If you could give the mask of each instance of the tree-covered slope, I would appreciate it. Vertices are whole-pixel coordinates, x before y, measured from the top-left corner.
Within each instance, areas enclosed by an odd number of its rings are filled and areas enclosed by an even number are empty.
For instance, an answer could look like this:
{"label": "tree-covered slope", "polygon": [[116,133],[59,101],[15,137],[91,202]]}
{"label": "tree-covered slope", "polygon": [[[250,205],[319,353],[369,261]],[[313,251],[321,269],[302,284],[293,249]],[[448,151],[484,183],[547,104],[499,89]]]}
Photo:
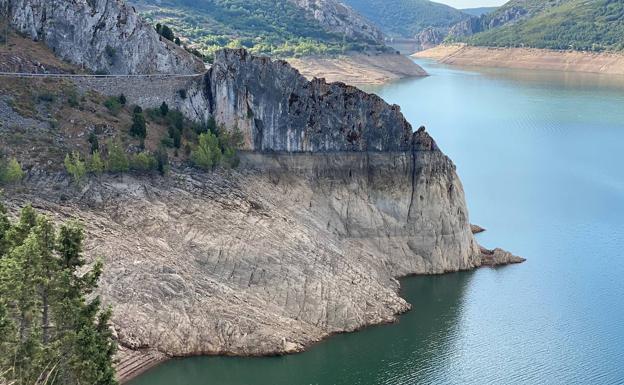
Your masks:
{"label": "tree-covered slope", "polygon": [[481,27],[483,31],[465,40],[472,45],[514,47],[522,46],[539,48],[589,50],[596,51],[624,49],[624,0],[549,0],[532,0],[526,1],[514,0],[492,14],[481,17]]}
{"label": "tree-covered slope", "polygon": [[349,51],[359,51],[373,49],[384,49],[382,35],[372,24],[348,8],[341,5],[333,0],[320,0],[307,2],[305,6],[293,0],[137,0],[133,2],[144,17],[156,23],[163,23],[171,26],[177,36],[182,36],[183,43],[192,45],[205,55],[210,56],[218,49],[224,47],[236,48],[244,47],[256,54],[267,54],[280,57],[309,55],[314,54],[334,54]]}
{"label": "tree-covered slope", "polygon": [[456,9],[449,6],[425,0],[344,0],[344,2],[377,24],[386,35],[397,37],[413,38],[419,34],[424,30],[431,27],[436,28],[448,28],[469,16]]}

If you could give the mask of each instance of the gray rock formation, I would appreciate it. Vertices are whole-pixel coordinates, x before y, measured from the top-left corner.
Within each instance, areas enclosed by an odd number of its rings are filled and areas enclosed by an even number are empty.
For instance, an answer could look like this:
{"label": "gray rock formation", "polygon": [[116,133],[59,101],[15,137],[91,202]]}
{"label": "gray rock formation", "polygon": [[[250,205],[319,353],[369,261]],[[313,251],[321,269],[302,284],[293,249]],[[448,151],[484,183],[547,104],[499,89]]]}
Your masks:
{"label": "gray rock formation", "polygon": [[415,37],[419,43],[419,49],[422,50],[428,49],[438,45],[443,42],[447,34],[447,29],[443,28],[428,27]]}
{"label": "gray rock formation", "polygon": [[165,73],[188,74],[200,72],[205,69],[202,62],[171,42],[159,37],[154,28],[141,19],[134,10],[119,0],[0,0],[0,9],[9,16],[12,25],[19,31],[37,40],[42,40],[60,57],[74,64],[86,67],[91,70],[114,74],[138,74]]}
{"label": "gray rock formation", "polygon": [[373,43],[383,45],[384,38],[382,33],[375,25],[348,6],[341,2],[334,0],[289,0],[307,12],[323,26],[328,31],[336,33],[341,35],[345,35],[350,38],[359,39]]}
{"label": "gray rock formation", "polygon": [[290,152],[321,151],[391,151],[408,150],[412,130],[401,114],[399,106],[389,106],[378,96],[366,93],[354,87],[339,83],[328,84],[322,79],[307,80],[287,63],[253,56],[243,50],[221,50],[215,56],[215,61],[207,76],[207,96],[211,112],[219,123],[229,128],[237,127],[245,134],[245,149],[259,151],[286,151]]}

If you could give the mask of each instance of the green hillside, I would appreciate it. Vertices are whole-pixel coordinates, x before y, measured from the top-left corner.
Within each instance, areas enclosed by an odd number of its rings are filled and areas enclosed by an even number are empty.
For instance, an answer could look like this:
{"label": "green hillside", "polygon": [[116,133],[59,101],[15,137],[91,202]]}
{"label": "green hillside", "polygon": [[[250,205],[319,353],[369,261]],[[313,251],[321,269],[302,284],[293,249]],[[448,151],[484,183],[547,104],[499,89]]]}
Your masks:
{"label": "green hillside", "polygon": [[477,8],[471,8],[459,9],[464,13],[473,16],[477,17],[494,12],[497,8],[498,7],[479,7]]}
{"label": "green hillside", "polygon": [[137,0],[133,2],[144,17],[153,22],[165,24],[171,27],[177,36],[182,36],[183,44],[189,44],[208,57],[220,48],[227,47],[233,48],[244,47],[254,53],[280,57],[335,54],[347,51],[359,51],[371,49],[385,49],[373,41],[349,38],[326,30],[312,17],[288,0],[155,0]]}
{"label": "green hillside", "polygon": [[449,6],[425,0],[342,0],[347,4],[378,25],[386,35],[396,37],[413,38],[425,29],[429,27],[447,29],[469,16],[460,11]]}
{"label": "green hillside", "polygon": [[470,44],[484,46],[517,47],[522,46],[540,48],[585,50],[596,51],[624,49],[624,1],[618,0],[570,0],[548,1],[531,0],[510,2],[495,12],[482,18],[482,22],[484,26],[507,10],[522,10],[527,13],[515,22],[488,29],[465,40]]}

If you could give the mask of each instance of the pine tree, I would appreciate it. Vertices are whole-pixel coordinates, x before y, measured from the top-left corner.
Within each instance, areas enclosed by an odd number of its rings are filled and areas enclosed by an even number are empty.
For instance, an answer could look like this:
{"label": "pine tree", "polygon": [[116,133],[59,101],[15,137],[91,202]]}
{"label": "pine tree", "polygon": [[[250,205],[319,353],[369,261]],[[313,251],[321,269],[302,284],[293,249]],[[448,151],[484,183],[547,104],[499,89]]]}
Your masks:
{"label": "pine tree", "polygon": [[[62,225],[58,233],[51,219],[35,214],[33,208],[28,206],[23,209],[17,224],[9,224],[10,247],[0,254],[0,373],[8,383],[19,385],[29,385],[38,383],[76,385],[81,384],[112,385],[116,384],[112,362],[116,347],[113,341],[109,326],[111,314],[110,309],[102,309],[100,298],[92,296],[102,271],[102,264],[97,262],[91,270],[79,274],[78,269],[84,266],[83,248],[84,234],[81,226],[73,222]],[[6,211],[0,205],[0,212]]]}
{"label": "pine tree", "polygon": [[169,108],[166,102],[163,101],[163,102],[160,107],[161,114],[164,116],[166,116],[168,114],[169,110]]}
{"label": "pine tree", "polygon": [[64,160],[64,164],[67,172],[71,175],[73,180],[76,185],[80,184],[84,178],[86,174],[86,167],[85,162],[81,159],[80,155],[76,150],[70,154],[67,154]]}
{"label": "pine tree", "polygon": [[207,170],[212,168],[219,164],[222,155],[218,139],[212,132],[199,134],[199,142],[195,149],[191,153],[191,159],[194,165],[202,169]]}
{"label": "pine tree", "polygon": [[120,144],[116,142],[110,141],[108,145],[108,167],[109,171],[121,173],[129,171],[129,162],[128,158],[126,154],[122,149]]}
{"label": "pine tree", "polygon": [[100,175],[104,172],[105,168],[105,166],[104,162],[101,157],[101,156],[98,150],[94,151],[89,161],[87,166],[88,172],[99,176]]}
{"label": "pine tree", "polygon": [[130,134],[143,140],[146,136],[146,123],[144,115],[141,113],[135,113],[133,116],[133,123],[130,129]]}

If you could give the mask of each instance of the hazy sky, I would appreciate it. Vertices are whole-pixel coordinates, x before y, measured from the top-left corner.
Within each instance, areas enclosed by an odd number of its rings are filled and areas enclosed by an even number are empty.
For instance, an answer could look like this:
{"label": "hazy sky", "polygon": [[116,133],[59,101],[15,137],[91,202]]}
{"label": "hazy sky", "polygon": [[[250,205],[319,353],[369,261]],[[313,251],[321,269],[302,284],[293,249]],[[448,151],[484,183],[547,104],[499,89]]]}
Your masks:
{"label": "hazy sky", "polygon": [[498,6],[503,4],[509,0],[433,0],[433,1],[450,5],[456,8],[471,8],[489,6]]}

